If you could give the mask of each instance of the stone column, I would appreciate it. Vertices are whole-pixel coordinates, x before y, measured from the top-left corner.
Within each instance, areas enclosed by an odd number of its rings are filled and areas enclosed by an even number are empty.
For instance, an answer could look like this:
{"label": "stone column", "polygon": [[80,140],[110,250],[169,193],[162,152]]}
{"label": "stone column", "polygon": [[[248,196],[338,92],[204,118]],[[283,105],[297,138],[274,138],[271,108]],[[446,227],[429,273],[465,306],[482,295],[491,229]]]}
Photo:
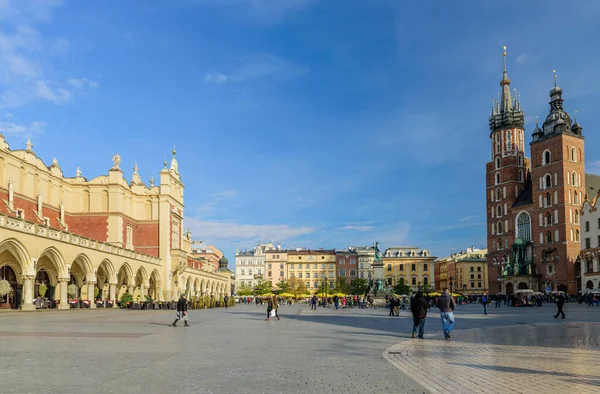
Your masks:
{"label": "stone column", "polygon": [[109,285],[109,300],[113,301],[113,307],[116,307],[116,287],[117,285],[113,283],[112,283],[110,284]]}
{"label": "stone column", "polygon": [[90,302],[90,308],[96,308],[95,298],[94,296],[95,282],[87,282],[87,287],[88,299]]}
{"label": "stone column", "polygon": [[69,309],[68,299],[68,295],[67,291],[68,289],[69,279],[67,278],[61,278],[58,280],[59,284],[60,298],[60,302],[57,307],[57,308],[62,310],[67,309]]}
{"label": "stone column", "polygon": [[35,306],[33,302],[34,276],[23,276],[23,298],[21,308],[23,310],[35,310]]}

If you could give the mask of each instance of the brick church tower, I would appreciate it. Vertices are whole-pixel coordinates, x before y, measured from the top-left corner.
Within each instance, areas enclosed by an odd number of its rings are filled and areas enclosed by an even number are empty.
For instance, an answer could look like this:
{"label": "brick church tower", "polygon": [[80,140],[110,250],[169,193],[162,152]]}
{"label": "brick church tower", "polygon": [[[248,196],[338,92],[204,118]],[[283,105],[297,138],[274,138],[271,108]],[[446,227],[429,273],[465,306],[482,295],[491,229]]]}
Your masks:
{"label": "brick church tower", "polygon": [[536,237],[533,252],[542,288],[549,287],[553,290],[561,290],[573,294],[577,292],[576,271],[575,264],[580,251],[580,211],[585,193],[584,139],[581,126],[576,122],[572,122],[567,112],[563,110],[562,90],[557,84],[555,75],[555,86],[550,92],[550,112],[546,118],[541,129],[536,126],[531,144],[532,168],[532,192],[533,202],[537,208],[538,218],[533,220],[533,232]]}
{"label": "brick church tower", "polygon": [[510,90],[510,80],[507,73],[506,60],[506,52],[503,52],[504,64],[503,77],[500,83],[502,89],[499,101],[494,101],[489,121],[492,157],[490,162],[486,166],[486,188],[488,235],[487,239],[488,249],[489,275],[490,291],[494,293],[499,292],[497,264],[510,259],[509,255],[510,249],[515,238],[514,229],[514,223],[511,217],[513,205],[526,186],[527,181],[530,177],[529,168],[529,159],[524,156],[524,113],[517,95],[513,100]]}
{"label": "brick church tower", "polygon": [[534,291],[559,290],[572,294],[578,291],[577,272],[577,258],[580,252],[580,210],[585,195],[584,142],[582,127],[563,110],[562,89],[555,83],[550,93],[550,111],[541,128],[537,123],[530,142],[531,160],[524,155],[524,113],[517,96],[511,99],[510,84],[506,69],[506,52],[504,52],[504,70],[501,82],[502,92],[499,101],[494,103],[489,121],[492,156],[486,168],[487,233],[488,249],[488,276],[491,293],[511,294],[519,290],[529,289]]}

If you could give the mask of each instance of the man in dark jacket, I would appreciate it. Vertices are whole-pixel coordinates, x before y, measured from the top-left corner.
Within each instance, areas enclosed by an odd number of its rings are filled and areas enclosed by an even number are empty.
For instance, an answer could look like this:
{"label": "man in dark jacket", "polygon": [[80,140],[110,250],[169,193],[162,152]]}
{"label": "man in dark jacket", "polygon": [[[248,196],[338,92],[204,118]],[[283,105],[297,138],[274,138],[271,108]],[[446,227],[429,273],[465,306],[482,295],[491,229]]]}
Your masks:
{"label": "man in dark jacket", "polygon": [[416,295],[411,301],[411,310],[413,317],[413,323],[412,338],[415,338],[418,326],[418,338],[423,339],[424,329],[425,322],[427,314],[427,309],[430,307],[428,302],[424,299],[421,291],[417,291]]}
{"label": "man in dark jacket", "polygon": [[184,325],[185,327],[189,327],[187,316],[187,302],[186,298],[184,294],[183,293],[177,303],[177,312],[175,321],[172,324],[173,327],[177,327],[177,322],[181,319],[183,318],[185,324]]}
{"label": "man in dark jacket", "polygon": [[559,295],[556,300],[556,302],[558,310],[555,316],[553,317],[558,318],[559,314],[562,315],[563,320],[565,317],[565,313],[564,315],[563,309],[565,302],[565,297],[561,294],[563,293],[559,293]]}
{"label": "man in dark jacket", "polygon": [[224,303],[225,309],[228,309],[229,296],[225,295],[224,298]]}
{"label": "man in dark jacket", "polygon": [[444,288],[442,296],[438,297],[437,306],[440,310],[442,324],[444,335],[447,340],[450,339],[450,333],[455,323],[453,312],[455,308],[455,301],[449,292],[447,288]]}

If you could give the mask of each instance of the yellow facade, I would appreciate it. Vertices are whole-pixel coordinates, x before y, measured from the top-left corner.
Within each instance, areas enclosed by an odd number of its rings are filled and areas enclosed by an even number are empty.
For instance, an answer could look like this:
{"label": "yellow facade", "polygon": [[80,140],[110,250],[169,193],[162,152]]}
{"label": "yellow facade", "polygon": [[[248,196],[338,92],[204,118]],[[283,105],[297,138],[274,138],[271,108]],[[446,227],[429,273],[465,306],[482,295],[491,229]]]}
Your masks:
{"label": "yellow facade", "polygon": [[287,267],[288,277],[296,277],[302,279],[305,283],[308,290],[314,292],[322,288],[323,284],[331,289],[335,287],[336,275],[336,255],[334,250],[302,250],[300,251],[288,251],[287,256]]}
{"label": "yellow facade", "polygon": [[421,250],[415,247],[397,247],[386,249],[382,258],[384,265],[384,274],[387,285],[394,285],[398,284],[402,281],[416,291],[426,286],[433,288],[433,264],[435,257],[431,256],[427,250]]}
{"label": "yellow facade", "polygon": [[487,249],[484,249],[465,254],[465,255],[457,257],[455,265],[455,271],[457,278],[455,288],[457,291],[464,295],[479,295],[489,291],[487,264]]}
{"label": "yellow facade", "polygon": [[287,251],[275,250],[277,251],[267,251],[265,254],[265,281],[269,281],[274,286],[275,286],[282,281],[285,281],[287,277]]}

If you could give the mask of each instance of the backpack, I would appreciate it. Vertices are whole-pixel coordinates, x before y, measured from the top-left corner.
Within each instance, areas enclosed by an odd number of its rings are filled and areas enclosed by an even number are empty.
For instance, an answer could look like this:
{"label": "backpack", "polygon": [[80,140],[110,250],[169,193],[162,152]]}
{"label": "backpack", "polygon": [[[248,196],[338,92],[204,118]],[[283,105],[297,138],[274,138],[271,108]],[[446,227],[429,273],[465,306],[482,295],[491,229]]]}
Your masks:
{"label": "backpack", "polygon": [[486,304],[487,302],[487,298],[488,297],[484,296],[482,298],[482,304]]}

